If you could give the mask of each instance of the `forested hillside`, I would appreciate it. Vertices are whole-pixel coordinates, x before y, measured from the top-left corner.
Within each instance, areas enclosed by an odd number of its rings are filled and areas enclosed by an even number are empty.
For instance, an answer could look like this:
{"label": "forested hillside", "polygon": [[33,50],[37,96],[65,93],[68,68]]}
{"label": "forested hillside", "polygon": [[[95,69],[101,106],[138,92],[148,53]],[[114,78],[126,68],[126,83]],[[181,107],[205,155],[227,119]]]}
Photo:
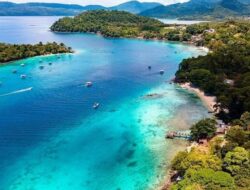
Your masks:
{"label": "forested hillside", "polygon": [[91,11],[83,13],[73,18],[67,17],[60,19],[51,26],[51,30],[57,32],[87,32],[100,33],[105,36],[116,37],[138,37],[143,31],[154,30],[159,30],[159,27],[163,25],[160,21],[150,18],[143,17],[126,12],[122,11],[107,11],[101,10],[99,11]]}
{"label": "forested hillside", "polygon": [[[192,84],[200,88],[209,94],[215,95],[217,98],[218,105],[221,110],[219,116],[226,121],[239,118],[243,113],[250,110],[250,34],[250,23],[229,21],[224,23],[217,23],[203,24],[190,26],[190,30],[194,34],[203,36],[200,43],[208,47],[214,51],[205,56],[201,56],[197,58],[191,58],[183,61],[180,65],[179,70],[176,74],[176,80],[179,82],[192,82]],[[201,28],[208,26],[216,31],[212,33],[204,33],[204,29]]]}

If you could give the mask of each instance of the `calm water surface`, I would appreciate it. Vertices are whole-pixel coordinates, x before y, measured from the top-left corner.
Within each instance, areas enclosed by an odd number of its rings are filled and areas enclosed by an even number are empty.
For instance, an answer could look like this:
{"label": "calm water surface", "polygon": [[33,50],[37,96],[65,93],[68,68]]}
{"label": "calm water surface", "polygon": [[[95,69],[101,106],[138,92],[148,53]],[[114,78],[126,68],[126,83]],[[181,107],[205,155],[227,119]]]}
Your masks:
{"label": "calm water surface", "polygon": [[[173,77],[181,60],[185,58],[205,54],[196,48],[184,45],[157,41],[148,41],[129,39],[109,39],[90,34],[57,34],[49,32],[49,27],[58,17],[0,17],[0,42],[17,43],[32,43],[52,41],[62,42],[73,48],[76,52],[71,55],[37,57],[14,62],[8,65],[0,67],[0,80],[2,84],[0,91],[0,190],[127,190],[143,190],[152,189],[162,180],[174,152],[183,147],[183,141],[166,141],[164,137],[168,130],[181,129],[186,129],[193,123],[199,119],[208,116],[207,111],[197,97],[177,87],[166,82]],[[93,88],[87,88],[83,86],[86,81],[93,81]],[[99,110],[92,110],[93,102],[100,102]],[[162,68],[167,72],[162,77],[158,73]],[[26,74],[28,79],[20,80],[20,74]],[[147,94],[156,94],[156,97],[148,97]],[[17,70],[18,74],[13,74],[11,70]],[[148,64],[152,66],[152,70],[147,69]],[[44,66],[43,70],[38,69],[40,65]],[[20,67],[23,62],[26,67]]]}

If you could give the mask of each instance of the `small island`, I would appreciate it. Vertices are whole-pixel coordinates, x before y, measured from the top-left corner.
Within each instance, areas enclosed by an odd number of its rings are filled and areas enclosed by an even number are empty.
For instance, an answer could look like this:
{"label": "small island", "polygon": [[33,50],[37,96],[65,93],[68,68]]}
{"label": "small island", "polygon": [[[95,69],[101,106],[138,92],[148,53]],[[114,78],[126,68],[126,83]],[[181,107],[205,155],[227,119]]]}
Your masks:
{"label": "small island", "polygon": [[123,11],[114,11],[98,10],[93,11],[88,11],[78,15],[72,18],[71,17],[67,17],[60,19],[51,26],[51,30],[55,32],[82,32],[99,33],[104,36],[107,37],[143,37],[149,32],[156,31],[154,32],[159,33],[159,31],[164,24],[156,19],[140,16]]}
{"label": "small island", "polygon": [[34,45],[28,44],[12,44],[0,43],[0,64],[6,63],[7,62],[14,61],[26,58],[37,56],[53,54],[67,53],[71,53],[73,52],[71,48],[66,46],[62,43],[59,44],[55,42],[43,44],[42,42],[39,43]]}

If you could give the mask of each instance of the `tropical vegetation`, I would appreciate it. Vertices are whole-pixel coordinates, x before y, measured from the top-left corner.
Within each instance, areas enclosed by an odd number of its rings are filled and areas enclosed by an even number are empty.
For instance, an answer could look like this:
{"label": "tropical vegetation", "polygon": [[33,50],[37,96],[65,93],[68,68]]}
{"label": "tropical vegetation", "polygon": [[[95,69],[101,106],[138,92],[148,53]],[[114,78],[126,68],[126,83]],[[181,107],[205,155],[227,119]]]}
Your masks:
{"label": "tropical vegetation", "polygon": [[[209,47],[212,51],[205,56],[201,56],[194,58],[187,59],[182,61],[176,74],[176,82],[190,82],[195,86],[201,88],[205,93],[217,96],[217,107],[219,111],[218,116],[222,118],[225,122],[229,122],[240,117],[243,113],[250,110],[250,30],[250,23],[242,22],[229,21],[222,23],[216,23],[193,25],[187,27],[186,32],[200,38],[199,40],[195,43]],[[212,32],[206,32],[207,28],[215,30]]]}
{"label": "tropical vegetation", "polygon": [[[176,171],[180,179],[175,181],[170,189],[175,190],[215,190],[219,189],[228,190],[245,190],[249,189],[250,185],[250,113],[246,111],[239,120],[235,120],[230,124],[237,123],[241,125],[234,126],[229,129],[225,137],[212,135],[213,139],[209,143],[208,147],[200,146],[193,147],[190,151],[183,151],[178,153],[172,162],[172,170]],[[214,123],[210,118],[199,122],[192,127],[191,132],[198,126],[204,126],[205,121],[209,125]],[[209,134],[210,130],[206,133]],[[202,134],[204,134],[203,130]]]}
{"label": "tropical vegetation", "polygon": [[12,44],[0,43],[0,64],[3,63],[11,61],[13,61],[25,58],[43,55],[51,54],[68,53],[72,53],[72,49],[70,47],[66,47],[63,43],[58,44],[57,42],[43,44],[42,42],[39,43],[34,45],[28,44]]}
{"label": "tropical vegetation", "polygon": [[138,37],[149,31],[153,33],[158,33],[163,23],[155,19],[138,16],[127,12],[121,11],[111,11],[100,10],[96,11],[91,11],[85,12],[73,18],[67,17],[60,19],[51,26],[51,30],[55,32],[86,32],[99,33],[107,37]]}

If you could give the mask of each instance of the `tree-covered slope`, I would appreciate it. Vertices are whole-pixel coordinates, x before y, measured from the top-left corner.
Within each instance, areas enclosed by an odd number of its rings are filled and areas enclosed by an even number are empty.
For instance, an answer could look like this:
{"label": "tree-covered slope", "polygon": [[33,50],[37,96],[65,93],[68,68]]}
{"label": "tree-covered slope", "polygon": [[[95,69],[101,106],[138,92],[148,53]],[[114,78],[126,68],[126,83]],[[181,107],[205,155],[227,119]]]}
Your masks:
{"label": "tree-covered slope", "polygon": [[157,29],[164,24],[159,21],[151,18],[149,18],[140,16],[132,14],[127,12],[121,11],[111,11],[99,10],[97,11],[91,11],[85,12],[73,18],[67,17],[60,19],[51,26],[51,30],[57,32],[89,32],[100,33],[105,36],[120,37],[136,37],[140,35],[144,31],[149,31]]}
{"label": "tree-covered slope", "polygon": [[20,59],[31,57],[42,55],[52,54],[65,53],[72,53],[72,51],[70,47],[66,47],[63,43],[59,44],[55,42],[51,43],[44,44],[41,42],[39,43],[34,45],[28,44],[10,44],[0,43],[0,64],[3,63],[11,61],[19,60]]}
{"label": "tree-covered slope", "polygon": [[149,10],[140,13],[140,15],[154,17],[176,18],[189,19],[213,19],[218,18],[220,19],[228,17],[243,16],[249,16],[250,14],[250,6],[246,4],[241,3],[239,0],[210,0],[212,1],[206,0],[191,0],[191,1],[184,3],[180,3],[167,6],[159,6]]}
{"label": "tree-covered slope", "polygon": [[[178,71],[176,74],[176,80],[179,82],[190,82],[194,85],[205,91],[206,93],[214,95],[217,97],[217,101],[221,111],[219,115],[226,121],[239,118],[246,111],[250,112],[250,23],[244,22],[236,22],[231,21],[223,23],[216,23],[202,24],[190,26],[188,28],[193,34],[201,36],[201,44],[207,46],[214,51],[205,56],[201,56],[197,58],[192,58],[185,60],[181,63]],[[203,30],[202,27],[213,28],[215,32],[210,33]]]}

